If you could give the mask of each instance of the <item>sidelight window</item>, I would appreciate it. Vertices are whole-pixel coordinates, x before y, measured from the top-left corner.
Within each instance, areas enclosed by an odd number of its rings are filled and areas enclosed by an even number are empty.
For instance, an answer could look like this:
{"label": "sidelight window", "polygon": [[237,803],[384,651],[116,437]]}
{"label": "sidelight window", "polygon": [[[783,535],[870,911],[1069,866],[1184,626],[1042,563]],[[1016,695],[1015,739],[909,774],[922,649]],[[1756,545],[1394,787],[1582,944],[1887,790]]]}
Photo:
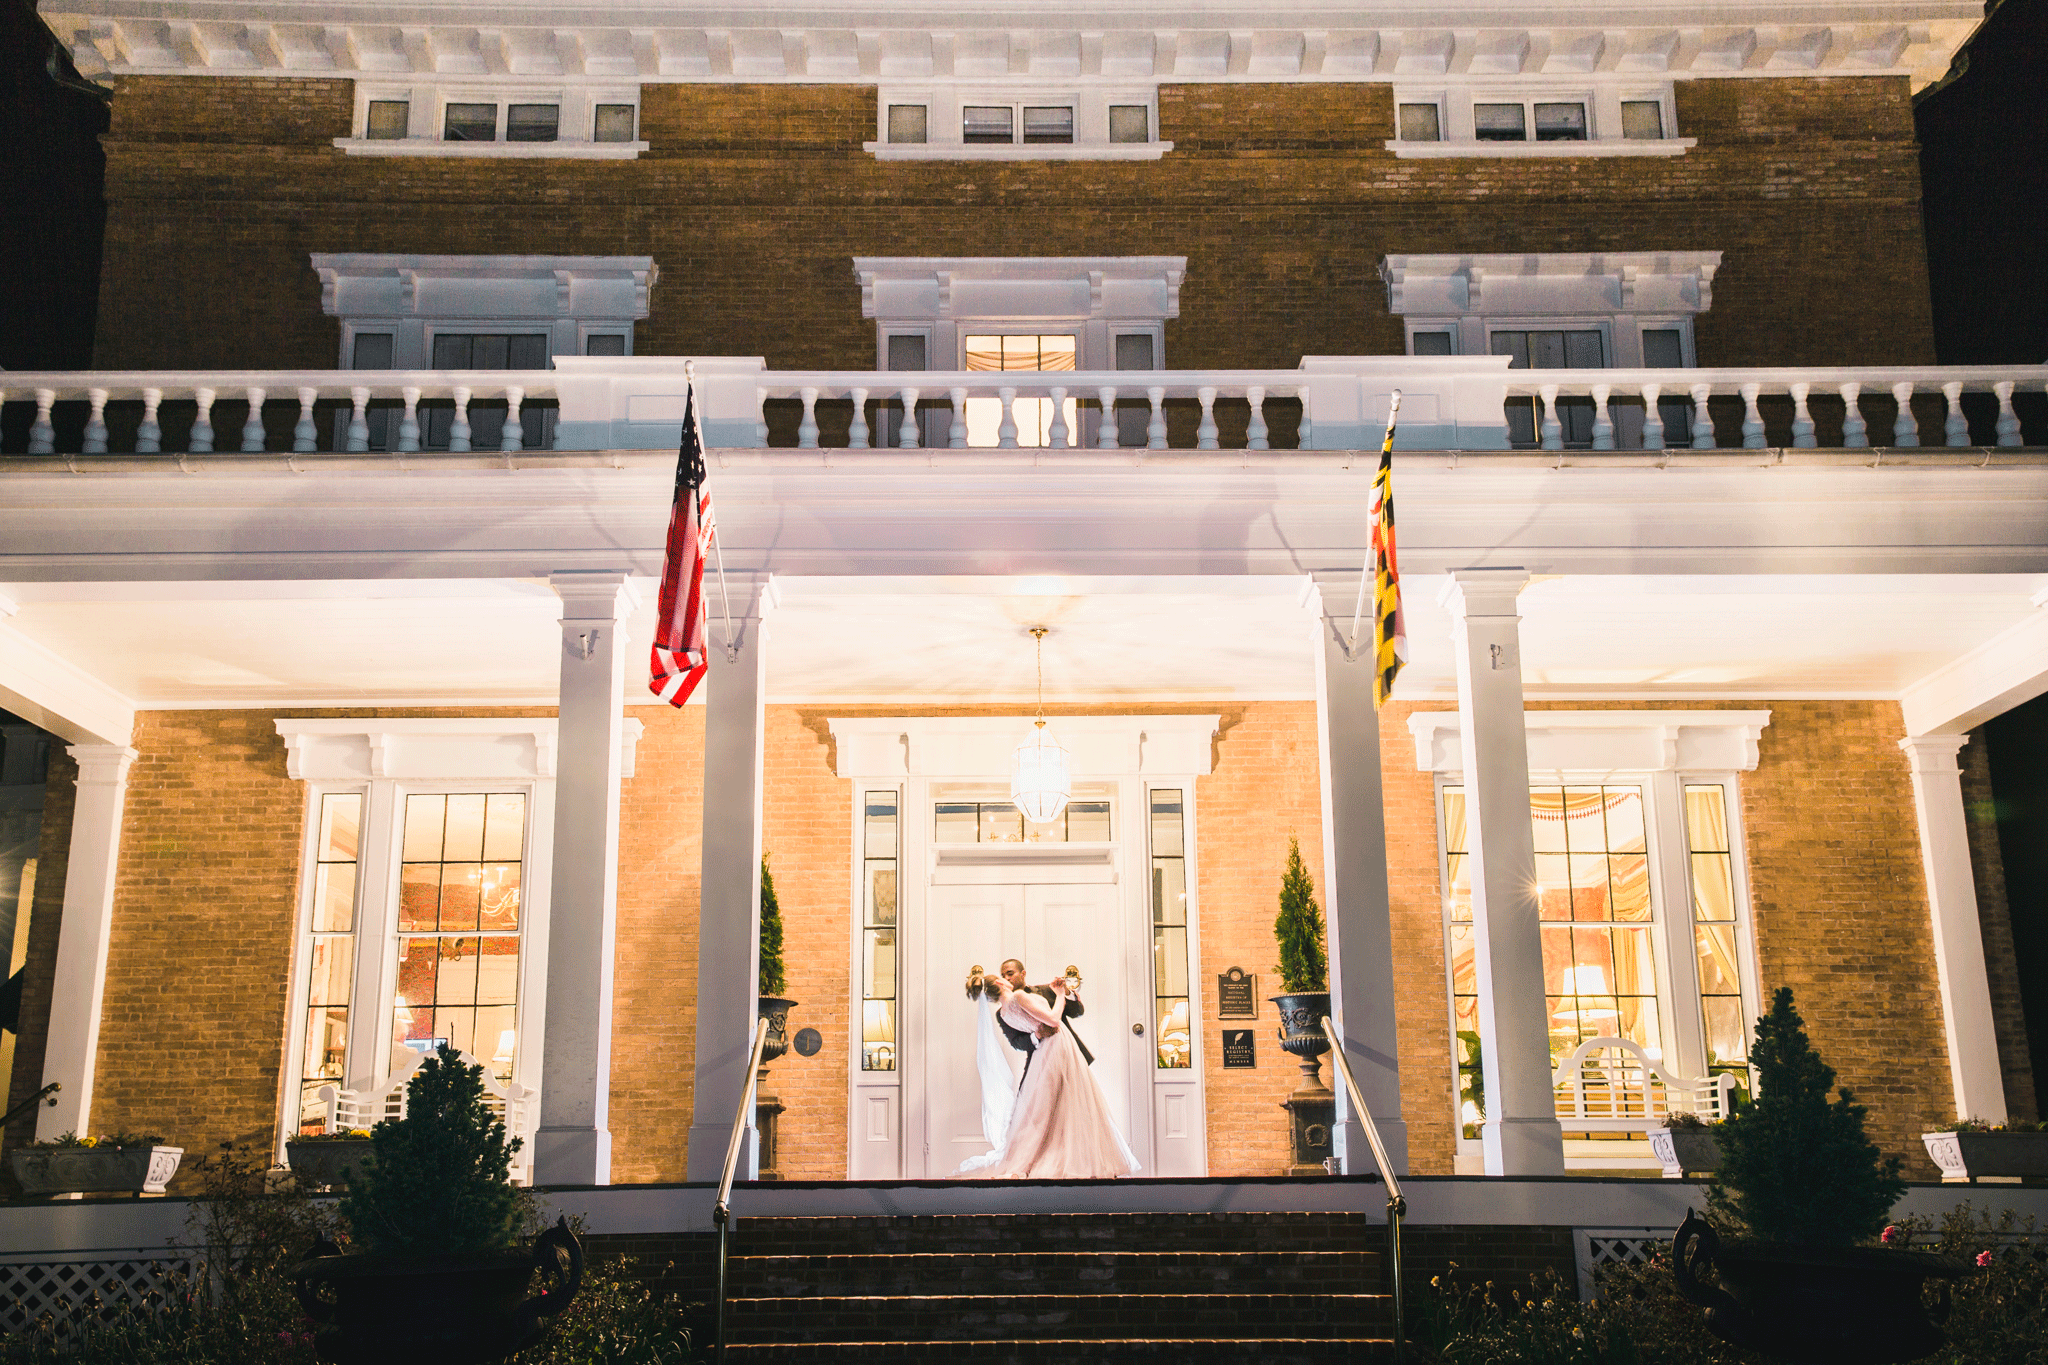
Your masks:
{"label": "sidelight window", "polygon": [[321,797],[318,805],[310,927],[305,974],[307,986],[297,1122],[302,1131],[319,1129],[321,1111],[315,1093],[324,1085],[345,1086],[347,1074],[350,1007],[353,990],[360,832],[363,801],[361,793],[331,793]]}
{"label": "sidelight window", "polygon": [[1185,816],[1182,789],[1159,789],[1150,792],[1151,910],[1153,933],[1156,1056],[1158,1069],[1191,1068],[1193,1052],[1190,991],[1188,981],[1188,921]]}
{"label": "sidelight window", "polygon": [[861,949],[862,1007],[862,1071],[887,1071],[897,1070],[897,950],[900,798],[895,790],[867,791],[862,811],[863,905]]}

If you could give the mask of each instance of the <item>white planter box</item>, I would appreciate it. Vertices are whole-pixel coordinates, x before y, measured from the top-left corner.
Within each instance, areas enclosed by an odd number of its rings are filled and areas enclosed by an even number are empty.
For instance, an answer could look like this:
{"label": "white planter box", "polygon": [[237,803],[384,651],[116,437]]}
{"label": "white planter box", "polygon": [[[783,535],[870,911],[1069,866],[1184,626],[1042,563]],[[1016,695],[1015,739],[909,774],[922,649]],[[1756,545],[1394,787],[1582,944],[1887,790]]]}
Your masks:
{"label": "white planter box", "polygon": [[183,1149],[163,1146],[142,1147],[114,1148],[32,1148],[11,1152],[14,1174],[27,1195],[116,1192],[161,1194],[179,1166]]}
{"label": "white planter box", "polygon": [[1690,1172],[1710,1172],[1719,1168],[1720,1156],[1717,1139],[1711,1127],[1674,1129],[1658,1127],[1647,1129],[1647,1135],[1652,1152],[1659,1161],[1664,1178],[1678,1179]]}
{"label": "white planter box", "polygon": [[1943,1132],[1922,1134],[1923,1143],[1930,1157],[1941,1170],[1944,1183],[1967,1183],[1980,1179],[2013,1180],[2048,1177],[2048,1132]]}

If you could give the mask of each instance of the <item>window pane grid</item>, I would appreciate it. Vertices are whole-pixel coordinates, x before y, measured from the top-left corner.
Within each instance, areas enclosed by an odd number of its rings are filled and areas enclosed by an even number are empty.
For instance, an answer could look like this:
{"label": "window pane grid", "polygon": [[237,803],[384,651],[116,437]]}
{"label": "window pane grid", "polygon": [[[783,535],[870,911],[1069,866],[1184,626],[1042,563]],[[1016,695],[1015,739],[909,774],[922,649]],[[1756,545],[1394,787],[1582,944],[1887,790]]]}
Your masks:
{"label": "window pane grid", "polygon": [[324,1085],[343,1083],[346,1078],[348,1031],[353,971],[359,841],[363,797],[358,793],[322,795],[316,834],[315,881],[304,1041],[302,1055],[298,1132],[319,1132],[325,1119],[315,1093]]}
{"label": "window pane grid", "polygon": [[896,1071],[897,942],[900,805],[896,790],[866,791],[862,804],[862,936],[861,941],[862,1031],[862,1071]]}
{"label": "window pane grid", "polygon": [[1049,822],[1028,821],[1011,801],[937,801],[933,805],[935,841],[941,844],[1110,842],[1111,836],[1110,803],[1106,800],[1070,800],[1061,813]]}
{"label": "window pane grid", "polygon": [[399,889],[397,978],[393,1004],[394,1038],[422,1052],[444,1042],[483,1060],[500,1082],[511,1079],[517,1054],[517,1000],[526,797],[519,793],[408,794],[405,805]]}
{"label": "window pane grid", "polygon": [[1688,785],[1684,792],[1694,926],[1704,1041],[1709,1075],[1729,1071],[1747,1080],[1747,1041],[1737,948],[1732,849],[1730,843],[1725,789],[1719,784]]}
{"label": "window pane grid", "polygon": [[1191,995],[1187,974],[1188,952],[1185,813],[1182,789],[1156,789],[1150,794],[1149,811],[1151,843],[1151,898],[1154,944],[1156,1053],[1158,1069],[1180,1069],[1192,1067]]}

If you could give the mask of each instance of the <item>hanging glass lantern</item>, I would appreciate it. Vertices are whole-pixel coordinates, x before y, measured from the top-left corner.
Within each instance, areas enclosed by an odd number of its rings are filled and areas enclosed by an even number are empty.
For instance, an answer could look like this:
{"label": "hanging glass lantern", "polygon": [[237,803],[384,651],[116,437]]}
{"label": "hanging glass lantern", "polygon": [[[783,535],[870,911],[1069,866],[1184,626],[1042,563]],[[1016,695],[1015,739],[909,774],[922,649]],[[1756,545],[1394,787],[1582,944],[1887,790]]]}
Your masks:
{"label": "hanging glass lantern", "polygon": [[1030,630],[1037,643],[1038,705],[1033,736],[1013,752],[1011,783],[1011,799],[1027,821],[1042,824],[1058,818],[1068,803],[1071,793],[1071,775],[1068,751],[1048,734],[1043,716],[1043,640],[1048,628],[1040,626]]}

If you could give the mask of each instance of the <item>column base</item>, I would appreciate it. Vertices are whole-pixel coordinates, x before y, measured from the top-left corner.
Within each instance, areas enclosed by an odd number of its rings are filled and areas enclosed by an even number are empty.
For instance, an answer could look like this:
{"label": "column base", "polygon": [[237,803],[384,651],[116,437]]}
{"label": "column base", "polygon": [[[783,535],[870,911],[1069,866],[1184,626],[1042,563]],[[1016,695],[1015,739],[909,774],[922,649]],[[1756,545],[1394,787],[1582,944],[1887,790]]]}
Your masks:
{"label": "column base", "polygon": [[[1334,1148],[1339,1173],[1349,1176],[1380,1174],[1364,1126],[1358,1119],[1347,1117],[1335,1126]],[[1403,1118],[1376,1118],[1376,1125],[1397,1179],[1408,1174],[1408,1128]]]}
{"label": "column base", "polygon": [[533,1182],[538,1186],[610,1185],[611,1137],[607,1129],[583,1127],[541,1127],[533,1136]]}
{"label": "column base", "polygon": [[1487,1120],[1480,1125],[1486,1175],[1551,1176],[1565,1174],[1561,1127],[1554,1117]]}

